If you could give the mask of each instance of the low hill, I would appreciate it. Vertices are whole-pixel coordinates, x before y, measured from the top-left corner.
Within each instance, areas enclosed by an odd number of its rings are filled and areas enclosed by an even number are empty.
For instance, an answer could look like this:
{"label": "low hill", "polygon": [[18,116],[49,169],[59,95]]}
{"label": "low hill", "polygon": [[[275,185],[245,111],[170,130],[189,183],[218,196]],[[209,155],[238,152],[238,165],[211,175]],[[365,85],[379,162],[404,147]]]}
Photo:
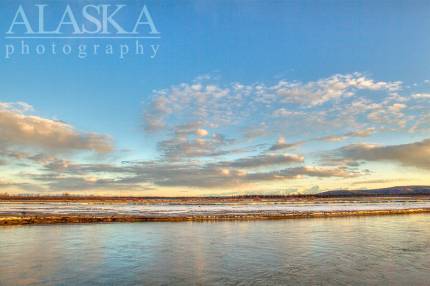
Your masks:
{"label": "low hill", "polygon": [[373,196],[396,195],[402,195],[400,196],[409,195],[430,195],[430,186],[397,186],[395,187],[383,188],[377,189],[355,190],[340,190],[328,191],[317,194],[316,196],[323,197],[348,196]]}

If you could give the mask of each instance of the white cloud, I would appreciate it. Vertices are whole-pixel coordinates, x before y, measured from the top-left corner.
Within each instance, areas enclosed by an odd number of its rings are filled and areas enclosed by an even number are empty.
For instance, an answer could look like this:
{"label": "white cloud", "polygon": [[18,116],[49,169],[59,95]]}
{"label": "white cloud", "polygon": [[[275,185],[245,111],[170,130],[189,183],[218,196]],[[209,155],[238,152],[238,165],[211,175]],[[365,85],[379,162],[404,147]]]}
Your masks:
{"label": "white cloud", "polygon": [[430,99],[430,93],[416,93],[412,95],[413,98],[420,99]]}
{"label": "white cloud", "polygon": [[267,154],[255,156],[239,159],[235,161],[227,163],[229,166],[237,168],[253,168],[273,166],[281,165],[286,165],[296,163],[304,163],[304,157],[299,155],[283,154]]}
{"label": "white cloud", "polygon": [[303,112],[294,111],[288,110],[284,108],[280,108],[272,112],[273,116],[278,117],[285,117],[294,116],[305,115],[305,113]]}
{"label": "white cloud", "polygon": [[74,129],[71,125],[58,121],[44,118],[32,115],[27,115],[26,112],[32,110],[31,106],[25,103],[0,103],[0,144],[3,148],[20,146],[25,147],[40,148],[50,150],[88,150],[103,153],[112,151],[112,144],[110,139],[106,136],[94,133],[90,133],[80,132]]}
{"label": "white cloud", "polygon": [[384,161],[390,161],[399,163],[405,166],[411,166],[424,169],[430,169],[430,138],[422,141],[412,143],[397,145],[387,145],[361,144],[355,144],[344,147],[336,151],[334,157],[340,160],[369,161],[367,162]]}
{"label": "white cloud", "polygon": [[202,136],[203,137],[208,135],[209,134],[207,130],[203,129],[197,129],[196,131],[195,129],[195,134],[199,136]]}
{"label": "white cloud", "polygon": [[270,147],[268,151],[276,151],[288,149],[300,146],[301,145],[304,143],[303,141],[291,143],[287,143],[284,137],[282,137],[282,136],[278,138],[277,142]]}
{"label": "white cloud", "polygon": [[[144,105],[144,125],[146,131],[158,131],[173,128],[172,124],[186,124],[190,122],[199,122],[206,127],[233,126],[239,126],[248,120],[255,120],[260,117],[274,123],[271,128],[282,128],[284,122],[288,119],[310,125],[316,121],[317,125],[321,125],[328,120],[333,121],[338,118],[330,119],[318,110],[318,106],[328,103],[333,104],[333,111],[340,103],[344,107],[346,103],[342,103],[343,99],[359,98],[359,91],[376,92],[384,92],[391,96],[401,89],[401,82],[392,82],[376,81],[358,73],[342,75],[338,74],[315,81],[300,82],[281,80],[272,85],[260,83],[246,84],[238,82],[222,86],[204,81],[184,83],[164,89],[154,91],[151,100]],[[392,108],[399,109],[401,106],[394,102]],[[371,103],[366,102],[364,107],[368,108]]]}
{"label": "white cloud", "polygon": [[338,74],[327,78],[316,81],[312,81],[307,83],[295,82],[291,82],[283,80],[276,85],[269,88],[282,98],[286,102],[302,104],[310,106],[320,105],[326,102],[343,97],[350,97],[355,95],[356,90],[372,90],[370,91],[384,90],[392,92],[400,90],[401,82],[384,82],[382,81],[376,82],[359,73],[342,75]]}

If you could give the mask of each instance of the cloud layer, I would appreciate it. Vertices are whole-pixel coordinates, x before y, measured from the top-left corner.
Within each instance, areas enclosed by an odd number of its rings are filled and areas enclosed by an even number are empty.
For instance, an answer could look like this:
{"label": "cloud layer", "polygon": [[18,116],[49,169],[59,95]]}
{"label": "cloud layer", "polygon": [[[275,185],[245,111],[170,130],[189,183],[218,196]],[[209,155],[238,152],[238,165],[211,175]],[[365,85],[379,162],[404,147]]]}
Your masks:
{"label": "cloud layer", "polygon": [[[325,78],[304,82],[281,79],[271,83],[221,83],[208,77],[154,91],[144,102],[142,136],[156,140],[154,148],[146,153],[144,161],[139,150],[131,150],[126,162],[121,162],[122,154],[113,147],[112,140],[106,135],[76,130],[71,124],[34,115],[33,107],[25,103],[0,103],[0,169],[8,171],[8,179],[0,182],[0,189],[34,190],[51,192],[80,191],[96,192],[108,190],[140,193],[148,191],[187,189],[199,190],[203,193],[207,190],[237,190],[275,187],[279,191],[287,186],[297,191],[300,187],[295,182],[302,182],[301,188],[308,191],[310,183],[314,190],[321,190],[319,183],[337,187],[339,182],[353,182],[357,176],[364,182],[383,182],[377,178],[366,178],[375,171],[368,169],[366,162],[377,162],[418,168],[425,171],[430,170],[430,139],[423,139],[430,128],[428,91],[410,91],[399,81],[379,81],[360,73],[333,75]],[[377,140],[389,132],[397,134],[414,134],[422,140],[405,144],[389,144]]]}

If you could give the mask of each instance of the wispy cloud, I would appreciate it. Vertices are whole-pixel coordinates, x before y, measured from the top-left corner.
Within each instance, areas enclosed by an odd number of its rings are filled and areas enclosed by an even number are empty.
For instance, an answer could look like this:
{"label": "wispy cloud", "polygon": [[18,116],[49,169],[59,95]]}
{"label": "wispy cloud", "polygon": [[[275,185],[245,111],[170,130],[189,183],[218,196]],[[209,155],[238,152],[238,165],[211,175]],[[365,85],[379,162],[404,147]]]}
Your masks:
{"label": "wispy cloud", "polygon": [[370,128],[372,127],[361,130],[358,130],[350,132],[345,133],[340,135],[332,135],[316,138],[310,140],[320,141],[318,140],[327,141],[331,141],[333,142],[342,141],[352,137],[368,137],[375,133],[376,129],[375,128]]}

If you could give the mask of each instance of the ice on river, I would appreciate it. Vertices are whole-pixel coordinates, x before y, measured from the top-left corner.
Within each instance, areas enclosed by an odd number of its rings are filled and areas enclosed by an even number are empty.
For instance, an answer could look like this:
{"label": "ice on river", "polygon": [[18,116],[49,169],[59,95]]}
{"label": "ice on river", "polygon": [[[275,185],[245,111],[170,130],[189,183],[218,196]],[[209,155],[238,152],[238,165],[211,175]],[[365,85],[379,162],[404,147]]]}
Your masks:
{"label": "ice on river", "polygon": [[243,203],[209,204],[202,205],[192,204],[161,204],[125,203],[108,203],[58,202],[34,202],[30,203],[0,202],[0,215],[16,215],[31,214],[36,215],[41,214],[64,215],[94,214],[95,215],[126,215],[159,216],[217,215],[264,214],[304,213],[313,212],[327,212],[389,210],[415,209],[430,208],[430,200],[405,200],[403,201],[376,201],[355,202],[314,202],[300,203],[295,202],[257,203]]}

